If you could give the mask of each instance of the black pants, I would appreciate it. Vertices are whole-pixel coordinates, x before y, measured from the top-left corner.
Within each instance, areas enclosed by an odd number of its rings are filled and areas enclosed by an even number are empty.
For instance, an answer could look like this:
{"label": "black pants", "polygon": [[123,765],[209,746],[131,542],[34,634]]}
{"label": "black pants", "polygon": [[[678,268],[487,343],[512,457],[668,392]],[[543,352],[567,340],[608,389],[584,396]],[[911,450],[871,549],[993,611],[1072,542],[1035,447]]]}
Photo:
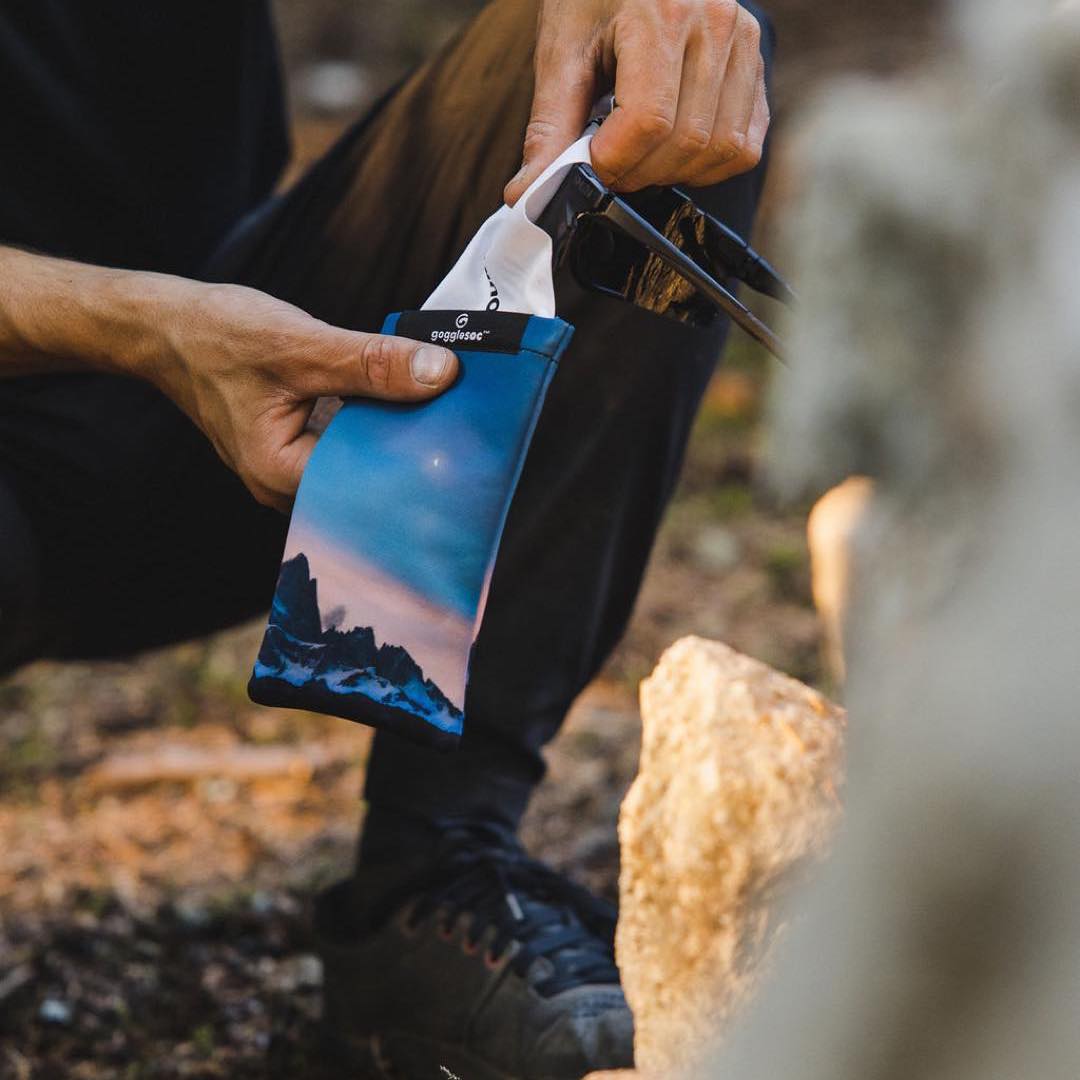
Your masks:
{"label": "black pants", "polygon": [[[558,310],[578,331],[551,390],[506,528],[470,680],[466,737],[459,753],[446,757],[379,733],[370,763],[365,794],[374,807],[438,821],[477,817],[515,825],[543,771],[540,749],[554,735],[575,697],[595,674],[625,629],[663,511],[676,484],[691,424],[725,338],[726,325],[697,330],[580,290],[569,279],[558,282]],[[264,611],[273,592],[287,522],[256,504],[191,423],[166,399],[141,382],[94,373],[0,381],[0,664],[9,669],[33,657],[112,658],[217,630]],[[291,190],[238,225],[205,276],[253,285],[349,329],[377,330],[385,313],[419,306],[501,198],[502,185],[517,170],[532,88],[533,0],[496,0],[451,45],[388,96]],[[760,171],[698,194],[700,203],[744,234],[749,231],[762,177]]]}

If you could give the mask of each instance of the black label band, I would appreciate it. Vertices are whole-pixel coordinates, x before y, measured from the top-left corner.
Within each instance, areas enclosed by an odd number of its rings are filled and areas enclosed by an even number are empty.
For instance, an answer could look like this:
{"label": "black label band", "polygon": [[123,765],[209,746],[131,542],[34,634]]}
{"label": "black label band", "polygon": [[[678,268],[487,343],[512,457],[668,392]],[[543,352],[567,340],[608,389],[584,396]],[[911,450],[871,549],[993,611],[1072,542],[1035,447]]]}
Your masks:
{"label": "black label band", "polygon": [[530,315],[505,312],[449,311],[419,311],[403,313],[399,318],[395,332],[397,336],[441,345],[455,351],[477,351],[513,354],[518,353]]}

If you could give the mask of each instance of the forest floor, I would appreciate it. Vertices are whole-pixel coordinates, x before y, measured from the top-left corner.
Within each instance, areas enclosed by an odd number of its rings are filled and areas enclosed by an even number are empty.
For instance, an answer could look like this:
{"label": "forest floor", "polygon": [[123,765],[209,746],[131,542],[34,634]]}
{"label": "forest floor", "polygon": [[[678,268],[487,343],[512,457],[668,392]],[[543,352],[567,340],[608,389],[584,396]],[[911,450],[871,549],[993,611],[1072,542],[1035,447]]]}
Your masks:
{"label": "forest floor", "polygon": [[[262,628],[255,624],[124,663],[32,666],[0,688],[0,1079],[102,1080],[106,1078],[331,1077],[318,1062],[320,973],[305,918],[314,891],[349,872],[362,808],[359,798],[370,733],[346,721],[255,707],[244,690]],[[771,363],[736,334],[708,395],[694,434],[683,481],[663,529],[630,630],[600,678],[584,694],[548,754],[550,771],[529,812],[524,835],[532,851],[607,896],[614,896],[619,868],[615,826],[619,804],[636,768],[639,739],[636,687],[670,643],[690,633],[716,638],[821,687],[819,627],[810,603],[804,507],[778,508],[762,484],[762,414]],[[781,110],[797,105],[828,70],[901,68],[921,47],[932,0],[921,0],[902,15],[868,0],[828,0],[811,16],[799,0],[771,3],[790,53],[777,87]],[[309,161],[340,128],[340,120],[307,118],[298,128],[298,158]],[[307,31],[288,22],[332,4],[323,0],[309,8],[281,3],[288,43]],[[390,20],[399,0],[372,4]]]}
{"label": "forest floor", "polygon": [[[121,664],[33,665],[0,688],[0,1076],[41,1080],[155,1077],[316,1077],[320,973],[304,918],[313,891],[348,872],[362,811],[359,795],[370,734],[345,720],[254,707],[243,689],[262,629],[255,624]],[[667,645],[688,632],[717,638],[807,680],[819,682],[818,625],[810,606],[803,511],[777,509],[758,486],[758,422],[767,361],[738,345],[714,382],[693,439],[685,479],[661,535],[631,630],[599,680],[585,693],[549,754],[550,772],[529,813],[525,834],[531,850],[608,896],[615,893],[618,863],[615,824],[619,803],[635,771],[639,737],[636,686]]]}

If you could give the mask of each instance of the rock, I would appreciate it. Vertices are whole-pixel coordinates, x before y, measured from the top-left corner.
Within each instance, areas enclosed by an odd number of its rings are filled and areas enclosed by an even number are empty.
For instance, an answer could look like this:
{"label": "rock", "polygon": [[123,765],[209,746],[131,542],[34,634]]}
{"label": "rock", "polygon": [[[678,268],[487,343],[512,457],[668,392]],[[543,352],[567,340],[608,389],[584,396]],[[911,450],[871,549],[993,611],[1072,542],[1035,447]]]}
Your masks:
{"label": "rock", "polygon": [[305,107],[311,110],[331,114],[357,112],[365,100],[370,99],[372,81],[369,72],[361,65],[345,60],[319,60],[301,69],[297,76],[298,96]]}
{"label": "rock", "polygon": [[636,1063],[644,1076],[669,1078],[692,1066],[694,1048],[701,1050],[756,985],[759,960],[774,934],[778,887],[805,858],[823,853],[837,817],[843,712],[816,691],[718,643],[690,637],[671,646],[641,690],[643,737],[640,771],[622,807],[619,828],[622,857],[617,955],[627,997],[636,1018]]}
{"label": "rock", "polygon": [[43,1000],[40,1006],[38,1014],[41,1020],[47,1023],[65,1026],[71,1023],[73,1012],[71,1004],[61,999],[49,997]]}
{"label": "rock", "polygon": [[290,994],[303,990],[310,990],[323,986],[323,962],[313,954],[300,954],[285,959],[274,965],[272,976],[268,981],[280,992]]}
{"label": "rock", "polygon": [[811,558],[813,597],[824,628],[824,647],[826,667],[838,684],[844,682],[845,672],[843,626],[850,599],[852,550],[853,540],[873,492],[873,482],[865,477],[851,477],[825,494],[815,505],[808,519],[807,531]]}
{"label": "rock", "polygon": [[710,525],[701,529],[693,540],[693,553],[696,560],[702,567],[716,573],[725,573],[738,565],[741,555],[741,546],[738,538],[732,530],[722,525]]}
{"label": "rock", "polygon": [[179,896],[172,903],[172,911],[181,925],[189,930],[201,930],[209,926],[213,920],[213,916],[204,903],[196,899],[186,896]]}

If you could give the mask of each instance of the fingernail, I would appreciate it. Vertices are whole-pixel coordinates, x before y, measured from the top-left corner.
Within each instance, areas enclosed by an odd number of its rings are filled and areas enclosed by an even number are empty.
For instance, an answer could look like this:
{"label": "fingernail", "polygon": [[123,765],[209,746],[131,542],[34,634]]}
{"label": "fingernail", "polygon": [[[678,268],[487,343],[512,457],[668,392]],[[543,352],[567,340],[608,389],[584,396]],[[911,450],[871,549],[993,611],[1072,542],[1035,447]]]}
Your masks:
{"label": "fingernail", "polygon": [[434,387],[440,384],[451,361],[451,355],[446,349],[430,346],[422,346],[413,353],[410,362],[411,374],[415,381],[425,386]]}

